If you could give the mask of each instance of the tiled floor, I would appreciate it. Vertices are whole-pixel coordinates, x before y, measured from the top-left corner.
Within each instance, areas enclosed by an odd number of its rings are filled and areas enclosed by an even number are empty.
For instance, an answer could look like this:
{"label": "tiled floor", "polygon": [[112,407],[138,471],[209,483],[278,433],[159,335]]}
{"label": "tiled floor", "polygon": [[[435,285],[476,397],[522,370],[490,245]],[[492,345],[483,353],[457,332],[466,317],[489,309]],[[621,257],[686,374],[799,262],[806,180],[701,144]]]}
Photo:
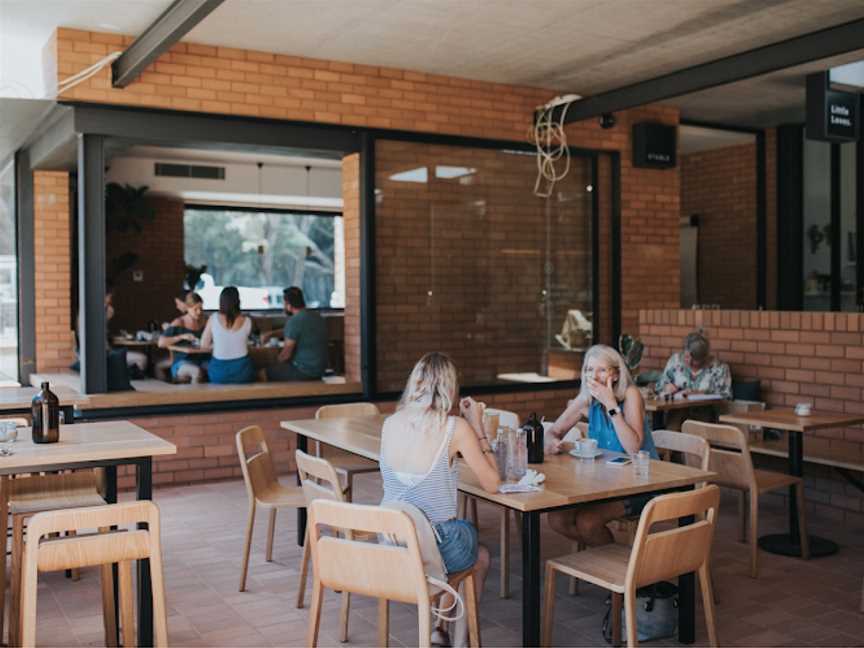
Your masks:
{"label": "tiled floor", "polygon": [[[237,592],[247,502],[242,482],[222,483],[156,490],[155,498],[163,514],[163,539],[169,615],[169,639],[172,646],[301,646],[304,642],[308,612],[294,608],[300,555],[294,532],[296,517],[293,512],[280,515],[273,563],[264,562],[265,515],[258,515],[247,593]],[[864,614],[858,612],[864,568],[864,532],[814,526],[813,530],[841,542],[838,555],[808,562],[763,554],[760,579],[748,578],[748,547],[737,543],[733,499],[725,500],[714,552],[719,637],[722,645],[751,646],[864,646]],[[76,583],[58,574],[44,575],[39,583],[38,638],[39,645],[102,645],[98,573],[88,569]],[[493,552],[493,568],[481,601],[482,640],[486,646],[515,646],[521,643],[520,556],[518,541],[513,548],[513,598],[504,601],[497,596],[497,516],[494,508],[480,505],[481,537]],[[599,588],[583,585],[579,596],[567,596],[564,580],[560,580],[556,608],[555,644],[584,646],[605,645],[600,634],[605,595]],[[376,602],[355,597],[350,620],[350,646],[376,645]],[[417,645],[416,613],[411,606],[391,605],[391,645]],[[323,613],[321,645],[337,645],[338,598],[330,594]],[[374,503],[381,494],[377,475],[359,477],[357,500]],[[569,543],[545,529],[542,537],[544,557],[569,552]],[[762,530],[782,530],[783,511],[764,507]],[[700,607],[697,613],[697,644],[706,642]],[[648,645],[677,645],[673,640]]]}

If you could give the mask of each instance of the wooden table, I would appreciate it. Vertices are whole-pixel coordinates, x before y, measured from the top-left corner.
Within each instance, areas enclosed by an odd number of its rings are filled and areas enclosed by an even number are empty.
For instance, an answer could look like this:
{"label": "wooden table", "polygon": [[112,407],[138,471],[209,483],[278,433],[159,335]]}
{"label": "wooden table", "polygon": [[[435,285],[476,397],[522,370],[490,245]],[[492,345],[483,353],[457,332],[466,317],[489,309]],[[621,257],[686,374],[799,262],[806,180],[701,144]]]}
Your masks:
{"label": "wooden table", "polygon": [[666,401],[661,399],[654,398],[652,399],[645,399],[645,410],[652,413],[652,429],[665,429],[666,413],[670,411],[708,407],[712,407],[725,403],[725,398],[691,400],[686,398],[674,399]]}
{"label": "wooden table", "polygon": [[[818,430],[844,427],[864,423],[864,415],[839,414],[824,412],[814,412],[807,416],[797,416],[792,408],[779,408],[756,412],[723,414],[719,418],[720,422],[741,425],[746,425],[787,432],[788,440],[788,473],[803,478],[803,435]],[[796,486],[789,486],[789,534],[773,534],[760,537],[759,542],[760,547],[772,553],[789,556],[801,557],[798,513],[796,505]],[[838,546],[833,541],[810,535],[810,557],[819,557],[836,553]]]}
{"label": "wooden table", "polygon": [[[580,504],[607,501],[642,493],[688,488],[711,478],[715,474],[668,462],[652,461],[650,476],[638,478],[630,466],[618,467],[606,465],[603,460],[581,461],[568,455],[548,456],[544,463],[532,466],[546,474],[545,488],[541,492],[516,494],[489,493],[482,489],[474,474],[464,464],[460,472],[460,490],[471,495],[522,513],[523,617],[523,646],[538,646],[540,641],[541,582],[540,538],[540,517],[542,513],[572,508]],[[385,416],[380,416],[316,420],[281,421],[281,428],[297,434],[297,447],[305,452],[309,438],[376,461],[379,459],[381,429]],[[695,580],[692,573],[679,578],[679,640],[684,643],[693,643],[695,634]],[[298,518],[298,542],[302,541],[305,530],[305,511]],[[681,520],[684,525],[691,520]]]}
{"label": "wooden table", "polygon": [[[32,408],[32,398],[42,390],[32,387],[0,387],[0,415],[30,415]],[[60,407],[64,422],[70,424],[74,422],[74,407],[89,403],[89,398],[78,393],[50,386],[51,391],[56,394],[60,402]]]}
{"label": "wooden table", "polygon": [[[14,455],[0,457],[0,475],[4,475],[83,468],[105,467],[106,476],[106,500],[110,503],[117,503],[117,465],[135,465],[137,500],[152,500],[152,456],[177,454],[174,445],[125,420],[60,426],[60,441],[52,444],[33,444],[29,428],[20,428],[18,440],[11,445]],[[151,583],[148,560],[140,560],[138,564],[137,584],[138,624],[138,646],[153,646],[153,620]],[[115,598],[117,591],[117,570],[114,566],[114,584]],[[115,612],[119,610],[115,600]]]}

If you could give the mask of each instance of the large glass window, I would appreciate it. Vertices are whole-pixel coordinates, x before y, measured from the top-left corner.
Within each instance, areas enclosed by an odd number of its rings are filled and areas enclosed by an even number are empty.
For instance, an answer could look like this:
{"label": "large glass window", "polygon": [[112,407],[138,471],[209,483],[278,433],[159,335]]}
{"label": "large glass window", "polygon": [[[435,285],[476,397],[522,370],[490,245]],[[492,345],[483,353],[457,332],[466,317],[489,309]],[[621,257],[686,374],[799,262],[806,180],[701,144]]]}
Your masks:
{"label": "large glass window", "polygon": [[283,309],[283,288],[294,285],[303,289],[307,304],[311,308],[344,308],[344,262],[339,256],[344,254],[341,215],[290,211],[238,209],[215,207],[186,207],[184,214],[184,248],[186,265],[207,266],[196,289],[202,297],[206,309],[218,309],[219,294],[224,286],[233,285],[239,287],[242,307],[249,310]]}
{"label": "large glass window", "polygon": [[559,182],[551,199],[540,199],[533,194],[536,172],[536,156],[524,152],[378,140],[376,144],[376,303],[378,386],[381,391],[401,390],[413,364],[423,353],[437,350],[450,354],[459,366],[462,385],[547,382],[577,377],[584,350],[593,339],[592,286],[592,193],[594,189],[589,159],[573,157],[568,175]]}
{"label": "large glass window", "polygon": [[18,345],[17,310],[17,279],[15,193],[15,168],[14,161],[10,160],[5,163],[0,162],[0,381],[17,381],[18,375],[17,349]]}
{"label": "large glass window", "polygon": [[831,311],[831,144],[805,139],[803,153],[804,176],[803,199],[803,239],[804,310],[819,311]]}
{"label": "large glass window", "polygon": [[857,180],[858,176],[856,143],[849,143],[840,145],[841,176],[840,181],[841,194],[840,199],[841,238],[840,263],[841,298],[840,311],[859,311],[857,296],[857,264],[858,260],[857,237],[858,218],[857,211]]}

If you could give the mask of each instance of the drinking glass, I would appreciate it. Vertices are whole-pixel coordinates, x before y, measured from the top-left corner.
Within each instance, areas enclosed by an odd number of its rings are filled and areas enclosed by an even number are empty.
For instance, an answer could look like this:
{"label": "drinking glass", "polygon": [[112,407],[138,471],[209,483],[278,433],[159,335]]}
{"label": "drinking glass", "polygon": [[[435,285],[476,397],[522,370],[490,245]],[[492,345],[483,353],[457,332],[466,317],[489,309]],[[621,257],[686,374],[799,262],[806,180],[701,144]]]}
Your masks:
{"label": "drinking glass", "polygon": [[13,454],[11,447],[11,445],[17,438],[18,433],[16,423],[13,421],[0,421],[0,444],[0,454],[7,455]]}
{"label": "drinking glass", "polygon": [[650,456],[649,452],[642,450],[632,456],[632,461],[634,466],[634,470],[637,477],[648,477],[650,472]]}

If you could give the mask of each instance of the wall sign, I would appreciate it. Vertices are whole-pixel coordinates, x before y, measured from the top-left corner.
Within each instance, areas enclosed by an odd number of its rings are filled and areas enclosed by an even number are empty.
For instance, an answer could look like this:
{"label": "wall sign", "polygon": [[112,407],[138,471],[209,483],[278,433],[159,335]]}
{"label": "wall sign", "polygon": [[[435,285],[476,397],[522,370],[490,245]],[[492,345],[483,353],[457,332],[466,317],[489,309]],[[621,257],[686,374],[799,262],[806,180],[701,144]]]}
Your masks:
{"label": "wall sign", "polygon": [[858,141],[860,126],[860,94],[832,90],[829,86],[829,76],[826,71],[807,76],[807,97],[806,102],[807,114],[806,135],[808,139],[835,142],[843,142]]}
{"label": "wall sign", "polygon": [[672,168],[676,167],[677,137],[677,126],[648,122],[641,122],[633,125],[632,132],[633,167],[656,168]]}

